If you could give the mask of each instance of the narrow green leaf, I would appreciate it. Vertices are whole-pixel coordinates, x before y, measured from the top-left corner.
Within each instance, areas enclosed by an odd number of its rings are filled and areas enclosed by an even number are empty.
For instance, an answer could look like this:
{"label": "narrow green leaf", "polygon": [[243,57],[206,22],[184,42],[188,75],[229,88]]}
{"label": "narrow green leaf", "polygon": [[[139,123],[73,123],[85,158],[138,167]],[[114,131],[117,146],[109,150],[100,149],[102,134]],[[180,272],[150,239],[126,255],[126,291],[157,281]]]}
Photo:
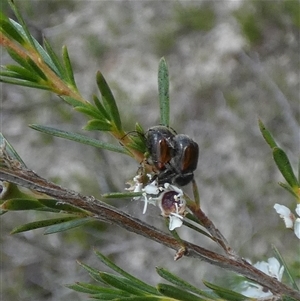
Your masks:
{"label": "narrow green leaf", "polygon": [[278,182],[279,185],[293,195],[293,197],[294,197],[298,200],[300,200],[300,195],[296,195],[298,194],[287,184],[282,182]]}
{"label": "narrow green leaf", "polygon": [[35,44],[36,49],[40,55],[43,62],[44,61],[57,75],[58,73],[58,71],[56,67],[54,62],[52,60],[50,56],[40,43],[35,39],[33,37],[33,40]]}
{"label": "narrow green leaf", "polygon": [[120,132],[122,129],[121,121],[117,105],[114,97],[109,86],[108,85],[104,77],[100,71],[98,71],[96,77],[97,84],[100,92],[102,96],[103,103],[106,110],[109,114],[116,127]]}
{"label": "narrow green leaf", "polygon": [[[77,282],[75,285],[76,287],[77,288],[82,292],[93,294],[97,294],[101,293],[102,294],[106,294],[115,295],[121,297],[127,297],[131,296],[131,295],[123,291],[116,289],[104,287],[99,286],[87,283],[81,283]],[[67,287],[72,288],[73,285],[67,285]]]}
{"label": "narrow green leaf", "polygon": [[15,28],[10,22],[8,18],[7,17],[4,21],[3,16],[5,15],[1,14],[0,29],[0,31],[9,36],[11,39],[16,41],[17,42],[22,45],[25,44],[25,41],[23,37]]}
{"label": "narrow green leaf", "polygon": [[135,130],[138,134],[139,135],[143,137],[145,136],[145,132],[142,126],[137,122],[136,122],[135,126]]}
{"label": "narrow green leaf", "polygon": [[102,105],[99,99],[96,95],[93,95],[93,100],[99,112],[103,118],[104,119],[110,120],[109,114],[107,113],[105,109]]}
{"label": "narrow green leaf", "polygon": [[65,131],[45,126],[33,124],[34,125],[29,125],[30,128],[34,129],[43,133],[62,138],[78,142],[84,144],[89,145],[100,148],[115,152],[124,154],[128,155],[128,153],[122,146],[105,143],[89,137],[79,134]]}
{"label": "narrow green leaf", "polygon": [[170,113],[169,96],[169,77],[167,64],[164,58],[161,58],[159,63],[158,76],[158,90],[159,94],[160,114],[160,122],[162,125],[169,126]]}
{"label": "narrow green leaf", "polygon": [[89,121],[88,122],[84,128],[85,130],[94,131],[92,130],[105,131],[112,131],[112,125],[108,123],[98,119],[93,119]]}
{"label": "narrow green leaf", "polygon": [[46,50],[54,66],[50,66],[55,73],[61,78],[65,78],[66,76],[66,74],[60,61],[58,57],[49,43],[46,39],[47,38],[44,38],[43,43]]}
{"label": "narrow green leaf", "polygon": [[204,285],[211,289],[219,296],[227,300],[236,301],[242,301],[247,300],[247,297],[243,296],[243,295],[226,288],[218,286],[214,284],[204,281],[203,280]]}
{"label": "narrow green leaf", "polygon": [[299,291],[299,290],[298,286],[294,278],[290,272],[289,268],[286,263],[284,259],[277,248],[273,245],[272,246],[273,252],[274,252],[276,257],[278,260],[280,264],[284,266],[284,272],[287,276],[289,280],[292,285],[292,286],[295,290]]}
{"label": "narrow green leaf", "polygon": [[[35,73],[33,73],[22,67],[14,65],[5,65],[6,69],[10,71],[13,71],[12,77],[21,79],[33,82],[37,82],[39,81],[39,77],[37,77]],[[10,76],[8,74],[4,74],[3,72],[0,72],[0,75]]]}
{"label": "narrow green leaf", "polygon": [[271,134],[266,128],[261,120],[259,118],[258,123],[259,121],[259,127],[262,134],[265,140],[269,145],[272,148],[277,147],[277,145],[274,139]]}
{"label": "narrow green leaf", "polygon": [[101,197],[111,199],[118,199],[127,198],[131,198],[139,196],[142,196],[142,192],[119,192],[117,193],[110,193],[102,194]]}
{"label": "narrow green leaf", "polygon": [[100,291],[95,291],[95,290],[87,286],[87,284],[83,283],[76,282],[78,283],[70,285],[65,285],[69,288],[82,293],[88,293],[93,294],[98,292]]}
{"label": "narrow green leaf", "polygon": [[136,287],[138,287],[142,289],[142,290],[151,294],[157,295],[157,290],[153,287],[144,282],[128,273],[116,265],[105,256],[99,252],[97,251],[94,252],[101,261],[103,263],[108,267],[110,268],[122,276],[129,280],[132,284],[136,284]]}
{"label": "narrow green leaf", "polygon": [[102,279],[100,276],[100,271],[89,266],[79,261],[76,262],[85,269],[93,279],[102,284],[106,284]]}
{"label": "narrow green leaf", "polygon": [[74,74],[70,59],[68,51],[66,46],[63,46],[63,55],[62,53],[64,65],[65,66],[65,70],[69,80],[68,81],[77,91],[77,86],[75,81]]}
{"label": "narrow green leaf", "polygon": [[9,211],[3,210],[0,208],[0,216],[3,215]]}
{"label": "narrow green leaf", "polygon": [[207,293],[199,289],[182,279],[165,269],[160,267],[156,267],[156,270],[159,275],[163,278],[171,283],[184,289],[192,292],[205,297],[209,298],[213,298],[212,294]]}
{"label": "narrow green leaf", "polygon": [[103,280],[104,281],[108,284],[123,291],[127,292],[134,295],[141,296],[143,296],[147,294],[143,291],[143,288],[141,288],[135,283],[126,278],[124,278],[119,276],[104,272],[100,272],[100,275]]}
{"label": "narrow green leaf", "polygon": [[20,65],[26,69],[30,69],[30,65],[28,64],[27,60],[18,54],[18,53],[11,49],[7,49],[7,51],[11,58],[15,61]]}
{"label": "narrow green leaf", "polygon": [[144,138],[145,137],[137,136],[138,137],[131,136],[131,142],[127,145],[130,149],[134,149],[139,151],[143,153],[147,152],[146,142]]}
{"label": "narrow green leaf", "polygon": [[105,300],[115,300],[120,301],[125,300],[129,301],[132,300],[130,296],[132,296],[131,295],[125,292],[120,292],[122,293],[103,293],[93,294],[89,297],[92,299],[104,301]]}
{"label": "narrow green leaf", "polygon": [[275,147],[273,149],[273,157],[275,162],[283,176],[287,182],[293,189],[297,189],[299,186],[298,181],[294,173],[289,160],[286,154],[281,148]]}
{"label": "narrow green leaf", "polygon": [[56,224],[62,223],[70,220],[77,219],[77,217],[69,216],[67,217],[66,217],[51,219],[44,220],[32,222],[15,228],[11,231],[11,234],[14,234],[27,231],[36,229],[50,226]]}
{"label": "narrow green leaf", "polygon": [[6,210],[12,211],[27,210],[40,209],[38,208],[45,207],[37,201],[32,199],[18,198],[14,198],[16,199],[11,199],[4,202],[0,207],[1,209]]}
{"label": "narrow green leaf", "polygon": [[79,107],[83,106],[83,108],[86,104],[81,101],[71,97],[65,96],[61,96],[62,99],[67,102],[67,103],[75,108],[75,107]]}
{"label": "narrow green leaf", "polygon": [[87,215],[88,213],[88,212],[82,209],[71,205],[60,201],[55,199],[38,199],[39,203],[49,208],[56,209],[62,211],[64,211],[70,213],[77,213]]}
{"label": "narrow green leaf", "polygon": [[23,18],[16,5],[15,5],[13,0],[8,0],[8,2],[14,12],[14,13],[18,20],[22,29],[23,32],[24,30],[24,35],[25,35],[29,43],[35,48],[35,44],[29,30],[28,29],[26,24]]}
{"label": "narrow green leaf", "polygon": [[93,117],[98,120],[102,120],[107,123],[107,120],[105,119],[103,119],[103,115],[101,115],[97,109],[95,107],[91,106],[78,106],[80,107],[75,107],[75,110],[82,113],[87,115]]}
{"label": "narrow green leaf", "polygon": [[47,230],[45,230],[44,234],[51,234],[59,232],[61,232],[81,226],[91,222],[95,221],[95,219],[89,217],[81,218],[76,217],[75,219],[73,216],[73,219],[69,221],[66,221],[62,223],[56,224],[47,228]]}
{"label": "narrow green leaf", "polygon": [[19,79],[13,79],[5,78],[0,76],[0,82],[2,82],[15,85],[24,86],[32,88],[40,89],[45,90],[51,90],[51,88],[49,86],[36,83]]}
{"label": "narrow green leaf", "polygon": [[205,301],[209,300],[207,298],[205,299],[199,297],[185,290],[183,290],[175,286],[170,285],[166,284],[159,283],[157,286],[158,291],[164,295],[168,297],[173,298],[176,300],[187,301]]}
{"label": "narrow green leaf", "polygon": [[30,66],[32,71],[36,72],[36,73],[42,80],[47,81],[47,78],[43,71],[40,69],[32,59],[28,57],[27,60],[27,61]]}

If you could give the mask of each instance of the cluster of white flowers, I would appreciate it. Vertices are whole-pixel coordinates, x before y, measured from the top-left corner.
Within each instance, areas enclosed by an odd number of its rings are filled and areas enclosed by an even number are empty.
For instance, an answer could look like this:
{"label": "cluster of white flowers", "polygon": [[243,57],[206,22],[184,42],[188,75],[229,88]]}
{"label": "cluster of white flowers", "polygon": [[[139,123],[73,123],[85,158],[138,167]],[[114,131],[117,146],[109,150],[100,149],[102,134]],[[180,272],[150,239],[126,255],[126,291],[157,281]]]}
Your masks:
{"label": "cluster of white flowers", "polygon": [[[125,189],[132,192],[142,192],[142,196],[134,197],[135,200],[143,200],[145,204],[143,210],[143,214],[145,214],[147,209],[148,204],[157,205],[161,210],[162,216],[169,218],[169,228],[172,232],[175,228],[181,227],[183,223],[183,219],[186,212],[186,202],[183,196],[184,196],[183,191],[177,187],[166,182],[163,186],[158,186],[157,180],[152,181],[147,185],[145,187],[141,181],[141,177],[142,176],[138,175],[133,178],[133,181],[129,183],[131,186]],[[152,177],[148,174],[149,179]]]}
{"label": "cluster of white flowers", "polygon": [[293,229],[296,236],[300,239],[300,208],[300,204],[297,205],[295,210],[297,214],[299,217],[297,217],[292,213],[290,209],[283,205],[277,204],[276,205],[275,203],[274,208],[276,211],[284,221],[286,228],[288,228]]}
{"label": "cluster of white flowers", "polygon": [[[266,274],[277,279],[279,281],[281,281],[283,275],[284,269],[284,267],[279,265],[281,264],[279,262],[276,258],[272,257],[273,258],[269,258],[267,262],[263,261],[258,262],[254,264],[254,268],[255,267]],[[264,298],[269,297],[273,295],[269,290],[262,286],[258,284],[247,281],[244,281],[242,285],[243,286],[243,290],[241,292],[242,295],[252,298]]]}

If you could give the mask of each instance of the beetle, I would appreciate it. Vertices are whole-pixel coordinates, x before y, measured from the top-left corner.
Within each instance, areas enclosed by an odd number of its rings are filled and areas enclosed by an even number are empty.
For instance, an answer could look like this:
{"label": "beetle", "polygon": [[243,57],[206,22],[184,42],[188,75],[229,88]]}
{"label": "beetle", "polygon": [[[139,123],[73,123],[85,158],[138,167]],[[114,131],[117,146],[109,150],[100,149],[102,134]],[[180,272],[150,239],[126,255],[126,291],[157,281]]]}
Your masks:
{"label": "beetle", "polygon": [[173,138],[174,148],[174,154],[171,160],[169,169],[173,170],[173,182],[180,186],[184,186],[193,180],[194,175],[193,173],[197,168],[199,153],[199,148],[197,143],[188,136],[183,134],[178,134]]}
{"label": "beetle", "polygon": [[146,140],[146,144],[149,155],[150,163],[154,165],[159,172],[166,170],[169,163],[173,156],[174,148],[173,143],[173,139],[177,133],[175,131],[165,126],[154,126],[147,131],[145,136]]}
{"label": "beetle", "polygon": [[184,186],[191,182],[194,176],[193,172],[196,170],[198,161],[199,151],[198,144],[188,136],[183,134],[178,134],[170,128],[165,126],[154,126],[147,131],[146,136],[146,143],[148,152],[150,156],[150,163],[154,165],[157,170],[156,176],[159,185],[166,183],[174,183],[180,186]]}

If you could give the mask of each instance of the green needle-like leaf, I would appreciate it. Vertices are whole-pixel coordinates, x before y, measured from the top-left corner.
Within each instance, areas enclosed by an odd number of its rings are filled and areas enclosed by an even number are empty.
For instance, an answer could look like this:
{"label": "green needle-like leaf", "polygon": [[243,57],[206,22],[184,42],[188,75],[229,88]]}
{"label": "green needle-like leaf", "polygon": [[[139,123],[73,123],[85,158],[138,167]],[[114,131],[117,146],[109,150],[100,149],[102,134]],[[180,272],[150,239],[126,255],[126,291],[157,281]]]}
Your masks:
{"label": "green needle-like leaf", "polygon": [[65,96],[60,96],[62,99],[75,108],[78,107],[85,107],[86,103],[83,102],[77,99],[71,97]]}
{"label": "green needle-like leaf", "polygon": [[98,110],[100,115],[105,119],[109,121],[110,120],[110,116],[109,115],[105,109],[102,105],[99,99],[96,95],[93,95],[93,100]]}
{"label": "green needle-like leaf", "polygon": [[56,224],[58,224],[75,219],[78,219],[78,217],[70,216],[66,217],[51,219],[44,220],[32,222],[15,228],[11,231],[11,234],[14,234],[27,231],[36,229],[50,226]]}
{"label": "green needle-like leaf", "polygon": [[0,12],[0,31],[11,38],[11,39],[16,41],[17,42],[22,45],[26,43],[25,42],[24,38],[19,32],[13,25],[7,17]]}
{"label": "green needle-like leaf", "polygon": [[206,298],[206,299],[201,298],[193,294],[179,288],[175,286],[160,283],[157,287],[158,291],[164,295],[175,299],[175,300],[188,301],[205,301],[210,300]]}
{"label": "green needle-like leaf", "polygon": [[147,294],[143,291],[143,287],[141,287],[129,280],[129,279],[108,273],[104,272],[101,272],[100,275],[103,280],[104,281],[108,284],[116,288],[134,295],[141,296],[143,296]]}
{"label": "green needle-like leaf", "polygon": [[47,78],[43,71],[40,69],[32,59],[28,57],[27,60],[28,63],[32,71],[39,75],[39,76],[42,80],[47,81]]}
{"label": "green needle-like leaf", "polygon": [[15,199],[6,200],[0,207],[3,210],[15,211],[24,210],[29,210],[38,209],[44,207],[44,206],[37,201],[32,199],[19,198],[15,198]]}
{"label": "green needle-like leaf", "polygon": [[298,285],[297,284],[288,267],[284,259],[277,248],[273,245],[272,246],[273,252],[274,252],[276,257],[280,263],[280,264],[284,266],[284,272],[287,276],[289,278],[290,282],[295,290],[299,291]]}
{"label": "green needle-like leaf", "polygon": [[87,106],[83,106],[75,107],[75,110],[82,113],[92,117],[98,120],[100,120],[104,122],[104,123],[111,124],[107,120],[103,118],[103,114],[102,116],[99,111],[94,107],[89,105],[85,105]]}
{"label": "green needle-like leaf", "polygon": [[25,34],[26,38],[31,45],[31,46],[35,48],[35,44],[33,40],[33,38],[29,31],[25,22],[16,5],[15,5],[13,0],[8,0],[8,2],[14,12],[14,13],[18,20],[21,26],[23,31],[24,31],[24,36]]}
{"label": "green needle-like leaf", "polygon": [[16,78],[32,82],[39,82],[39,77],[34,73],[22,67],[15,65],[5,65],[6,69],[10,71],[6,72],[0,72],[0,75],[5,76]]}
{"label": "green needle-like leaf", "polygon": [[111,120],[119,131],[123,130],[122,129],[121,121],[117,105],[114,97],[109,86],[108,85],[104,77],[100,71],[98,71],[96,77],[97,84],[100,92],[102,96],[103,103],[106,110],[109,114]]}
{"label": "green needle-like leaf", "polygon": [[90,131],[96,131],[94,130],[101,131],[107,131],[111,132],[113,129],[111,124],[101,120],[97,119],[93,119],[89,121],[88,121],[84,129]]}
{"label": "green needle-like leaf", "polygon": [[160,107],[160,122],[162,125],[169,126],[170,113],[169,96],[169,77],[168,70],[166,62],[164,58],[161,58],[160,63],[159,61],[158,80],[159,101]]}
{"label": "green needle-like leaf", "polygon": [[142,192],[123,192],[119,192],[117,193],[108,193],[100,195],[104,198],[113,199],[132,198],[135,197],[142,196]]}
{"label": "green needle-like leaf", "polygon": [[[44,38],[43,43],[46,50],[50,58],[53,63],[53,65],[50,66],[55,73],[61,78],[65,78],[66,76],[65,70],[64,69],[58,57],[51,46],[48,41]],[[54,68],[53,66],[54,65]]]}
{"label": "green needle-like leaf", "polygon": [[65,131],[45,126],[39,125],[37,125],[33,124],[35,125],[30,125],[30,128],[34,129],[43,133],[49,134],[49,135],[58,137],[78,142],[84,144],[89,145],[100,148],[115,152],[124,154],[128,155],[128,153],[122,146],[109,144],[110,143],[105,143],[89,137],[79,134]]}
{"label": "green needle-like leaf", "polygon": [[180,278],[175,275],[171,273],[167,270],[163,268],[159,267],[156,267],[156,270],[159,275],[163,278],[175,285],[180,287],[184,289],[205,297],[209,298],[213,298],[213,296],[193,286],[189,283]]}
{"label": "green needle-like leaf", "polygon": [[278,182],[279,185],[293,195],[293,197],[294,197],[298,200],[300,201],[300,195],[297,194],[291,187],[290,185],[289,187],[289,184],[281,182]]}
{"label": "green needle-like leaf", "polygon": [[0,75],[0,82],[16,85],[29,87],[32,88],[40,89],[45,90],[51,90],[51,88],[49,86],[32,82],[23,80],[21,79],[15,79],[5,78],[1,77],[1,72]]}
{"label": "green needle-like leaf", "polygon": [[100,271],[89,266],[79,261],[76,262],[81,266],[89,273],[92,278],[98,282],[102,283],[100,284],[105,284],[105,283],[100,276]]}
{"label": "green needle-like leaf", "polygon": [[95,219],[89,217],[81,218],[76,217],[71,220],[56,224],[47,228],[47,230],[45,230],[44,234],[51,234],[59,232],[61,232],[81,226],[91,222],[95,221]]}
{"label": "green needle-like leaf", "polygon": [[[94,285],[87,283],[77,283],[74,285],[70,285],[66,286],[77,291],[93,294],[98,294],[98,296],[105,294],[115,298],[118,297],[130,297],[131,295],[123,291],[111,288],[108,288]],[[107,300],[111,300],[113,299],[109,299]]]}
{"label": "green needle-like leaf", "polygon": [[262,134],[265,140],[269,145],[272,148],[277,147],[277,145],[274,139],[271,134],[266,128],[261,120],[259,118],[258,123],[259,121],[259,127]]}
{"label": "green needle-like leaf", "polygon": [[14,61],[15,61],[20,65],[26,69],[30,69],[30,65],[28,64],[27,60],[18,54],[18,53],[11,49],[7,49],[7,52]]}
{"label": "green needle-like leaf", "polygon": [[283,176],[287,182],[292,188],[296,190],[299,186],[298,181],[294,173],[289,160],[286,154],[281,148],[275,147],[273,149],[273,157],[275,162]]}
{"label": "green needle-like leaf", "polygon": [[77,91],[77,86],[75,81],[74,74],[70,59],[67,48],[66,46],[63,46],[63,60],[65,67],[66,73],[68,77],[68,81]]}
{"label": "green needle-like leaf", "polygon": [[203,280],[204,285],[213,290],[217,295],[226,300],[235,301],[244,301],[248,299],[247,297],[243,296],[243,295],[226,288],[218,286],[214,284],[204,281]]}
{"label": "green needle-like leaf", "polygon": [[157,295],[158,293],[156,289],[155,288],[140,280],[128,273],[116,265],[105,256],[99,252],[97,251],[95,251],[95,253],[100,260],[107,266],[116,272],[130,281],[130,283],[134,284],[141,289],[146,292]]}

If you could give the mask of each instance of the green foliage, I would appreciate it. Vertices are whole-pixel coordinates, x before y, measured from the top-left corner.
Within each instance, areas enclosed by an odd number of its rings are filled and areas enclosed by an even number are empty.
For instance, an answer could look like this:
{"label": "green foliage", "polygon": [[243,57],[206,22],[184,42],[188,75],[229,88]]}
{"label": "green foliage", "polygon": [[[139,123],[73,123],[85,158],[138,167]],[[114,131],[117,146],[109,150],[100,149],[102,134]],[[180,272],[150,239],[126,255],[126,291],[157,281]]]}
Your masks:
{"label": "green foliage", "polygon": [[[79,282],[68,286],[69,288],[83,293],[87,293],[91,299],[110,300],[115,300],[114,298],[118,298],[117,300],[154,300],[161,301],[165,300],[198,301],[208,301],[219,300],[217,301],[229,300],[236,301],[247,300],[249,299],[233,291],[205,282],[203,283],[213,289],[209,291],[201,290],[191,285],[182,279],[163,268],[157,268],[157,273],[172,284],[158,283],[156,287],[151,286],[131,275],[116,265],[104,255],[97,251],[95,253],[102,263],[117,273],[118,275],[101,271],[82,263],[78,262],[89,274],[96,282],[98,284],[84,283]],[[226,298],[222,299],[224,295]]]}
{"label": "green foliage", "polygon": [[58,137],[69,140],[76,141],[76,142],[100,148],[119,153],[128,155],[128,153],[124,148],[120,146],[102,142],[93,138],[76,133],[69,132],[49,127],[40,125],[36,125],[34,124],[29,126],[31,127],[31,128],[46,134],[48,134],[52,136]]}
{"label": "green foliage", "polygon": [[162,125],[169,126],[170,113],[169,102],[169,77],[168,70],[166,62],[164,58],[162,58],[159,63],[158,78],[159,101],[160,105],[160,118],[161,118],[160,122]]}
{"label": "green foliage", "polygon": [[[296,198],[299,203],[300,201],[300,177],[298,180],[294,173],[290,161],[287,156],[285,152],[280,148],[278,146],[271,134],[264,125],[260,119],[259,122],[259,127],[262,134],[265,140],[271,148],[272,150],[274,160],[280,172],[287,182],[287,184],[283,183],[279,183],[281,187],[285,188],[289,192]],[[300,167],[300,161],[299,164]]]}

